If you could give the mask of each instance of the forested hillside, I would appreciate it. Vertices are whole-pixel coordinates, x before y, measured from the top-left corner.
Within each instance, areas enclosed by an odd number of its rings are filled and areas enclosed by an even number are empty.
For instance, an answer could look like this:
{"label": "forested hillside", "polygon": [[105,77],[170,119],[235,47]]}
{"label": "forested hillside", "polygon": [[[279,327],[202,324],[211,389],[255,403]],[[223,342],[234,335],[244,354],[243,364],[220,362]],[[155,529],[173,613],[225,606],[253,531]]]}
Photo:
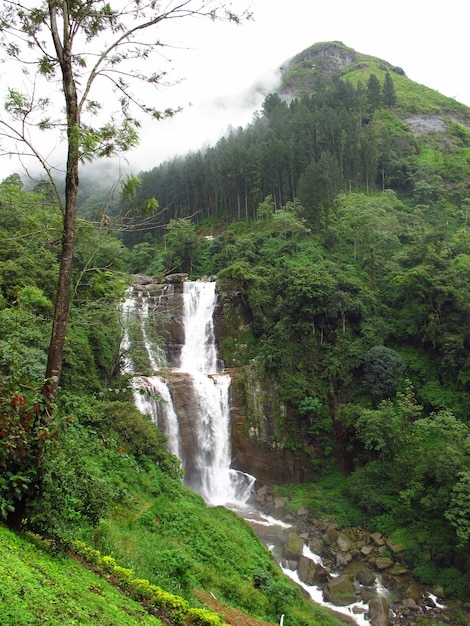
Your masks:
{"label": "forested hillside", "polygon": [[209,149],[184,156],[128,178],[113,199],[104,200],[84,183],[74,259],[71,313],[59,394],[51,407],[40,391],[43,382],[58,268],[61,214],[46,182],[31,188],[16,174],[0,183],[0,368],[1,374],[0,513],[10,528],[26,528],[50,538],[60,548],[80,538],[160,586],[194,602],[194,589],[214,590],[220,598],[265,620],[276,621],[283,612],[289,625],[327,623],[329,618],[313,615],[239,520],[224,511],[208,511],[201,500],[182,487],[177,461],[166,452],[164,436],[134,408],[127,377],[122,375],[120,304],[133,272],[159,276],[182,271],[194,278],[216,275],[220,292],[232,294],[248,322],[225,337],[219,347],[227,367],[251,368],[277,385],[279,405],[275,446],[300,452],[316,495],[301,502],[316,515],[334,512],[342,523],[378,530],[403,544],[408,566],[422,582],[443,586],[448,595],[467,600],[470,586],[470,296],[470,109],[406,78],[404,71],[335,43],[317,45],[288,64],[279,92],[269,95],[249,126],[235,130]]}
{"label": "forested hillside", "polygon": [[[409,545],[410,562],[423,580],[446,579],[455,592],[463,594],[468,582],[461,574],[469,571],[469,367],[469,302],[470,254],[468,229],[470,154],[469,109],[408,79],[402,70],[356,53],[348,67],[316,76],[311,92],[288,103],[275,94],[267,96],[262,110],[247,128],[234,131],[212,148],[171,161],[141,175],[137,198],[157,197],[165,211],[161,218],[166,226],[128,237],[134,240],[130,260],[132,271],[165,272],[184,271],[193,276],[216,273],[220,285],[239,295],[252,317],[240,336],[227,337],[222,348],[227,365],[252,364],[280,384],[280,400],[287,406],[280,445],[309,452],[319,477],[339,465],[348,477],[345,487],[364,523],[388,533],[399,530]],[[304,77],[313,52],[325,52],[324,44],[298,56]],[[333,45],[335,53],[345,47]]]}

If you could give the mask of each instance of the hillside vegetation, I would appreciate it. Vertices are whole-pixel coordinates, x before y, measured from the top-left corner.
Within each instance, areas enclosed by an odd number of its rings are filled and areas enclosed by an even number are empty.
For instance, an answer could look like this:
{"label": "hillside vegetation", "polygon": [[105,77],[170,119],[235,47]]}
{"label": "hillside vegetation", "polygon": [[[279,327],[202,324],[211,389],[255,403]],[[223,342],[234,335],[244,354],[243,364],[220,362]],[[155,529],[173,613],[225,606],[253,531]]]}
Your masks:
{"label": "hillside vegetation", "polygon": [[[298,589],[285,579],[244,522],[224,509],[208,509],[200,499],[183,487],[178,462],[166,450],[166,442],[158,429],[135,409],[128,379],[120,374],[122,325],[118,311],[131,273],[144,272],[160,277],[179,270],[195,278],[216,274],[220,288],[236,294],[250,321],[219,346],[227,366],[252,367],[276,383],[284,410],[275,416],[281,433],[273,444],[306,454],[313,482],[295,500],[319,515],[333,511],[341,522],[376,529],[404,544],[409,565],[422,582],[444,585],[447,594],[468,600],[470,561],[470,355],[470,229],[470,137],[468,108],[427,89],[373,60],[362,60],[313,82],[312,90],[287,104],[278,94],[269,95],[251,125],[236,130],[209,149],[177,159],[127,179],[119,201],[105,204],[85,186],[74,261],[73,303],[58,403],[49,406],[38,390],[42,384],[58,266],[60,213],[45,182],[28,189],[17,174],[0,183],[0,467],[0,512],[5,524],[16,530],[27,529],[51,540],[54,550],[67,550],[78,540],[143,579],[197,608],[196,591],[203,590],[261,620],[277,622],[284,613],[287,626],[336,623],[335,618],[306,603]],[[3,529],[2,539],[13,553],[31,550]],[[13,581],[5,593],[12,611],[33,607],[9,597],[18,590]],[[68,567],[62,557],[46,556],[55,572]],[[417,115],[427,130],[418,132],[409,117]]]}

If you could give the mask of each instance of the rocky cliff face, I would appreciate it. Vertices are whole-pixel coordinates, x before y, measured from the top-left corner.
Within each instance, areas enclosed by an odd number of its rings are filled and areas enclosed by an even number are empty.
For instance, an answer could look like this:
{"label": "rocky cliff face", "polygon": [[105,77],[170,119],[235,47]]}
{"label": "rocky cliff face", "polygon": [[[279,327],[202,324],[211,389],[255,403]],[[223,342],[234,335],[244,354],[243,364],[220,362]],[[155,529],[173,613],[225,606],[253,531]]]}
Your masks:
{"label": "rocky cliff face", "polygon": [[281,70],[282,74],[281,87],[278,94],[287,101],[297,97],[310,94],[318,80],[340,73],[356,60],[357,53],[340,42],[318,43],[293,57]]}
{"label": "rocky cliff face", "polygon": [[[310,459],[305,449],[293,449],[287,444],[286,435],[291,417],[285,405],[280,401],[276,382],[257,368],[254,360],[247,357],[247,347],[244,338],[251,322],[250,312],[244,303],[243,295],[226,287],[218,289],[218,304],[214,317],[214,330],[219,353],[231,378],[230,410],[231,424],[232,468],[257,476],[262,483],[273,484],[306,481],[310,479]],[[182,316],[183,306],[183,284],[187,277],[184,273],[166,277],[165,282],[158,282],[148,277],[137,277],[133,289],[149,297],[149,308],[157,314],[158,333],[164,340],[164,348],[169,368],[179,367],[181,348],[184,342],[184,332]],[[192,417],[197,409],[192,386],[185,381],[186,374],[168,371],[165,376],[179,420],[182,440],[181,445],[187,454],[194,446],[192,442],[194,435]],[[191,461],[189,453],[188,462],[190,467]]]}
{"label": "rocky cliff face", "polygon": [[[293,449],[287,444],[286,434],[293,419],[284,403],[280,399],[276,382],[257,367],[255,359],[249,359],[249,350],[244,339],[244,333],[251,323],[251,314],[244,301],[243,295],[227,286],[218,286],[218,305],[215,317],[215,331],[221,356],[225,361],[227,371],[231,378],[232,465],[236,469],[250,473],[264,483],[271,484],[279,484],[291,482],[304,482],[310,479],[311,456],[305,447]],[[227,338],[230,338],[230,351],[226,350]]]}

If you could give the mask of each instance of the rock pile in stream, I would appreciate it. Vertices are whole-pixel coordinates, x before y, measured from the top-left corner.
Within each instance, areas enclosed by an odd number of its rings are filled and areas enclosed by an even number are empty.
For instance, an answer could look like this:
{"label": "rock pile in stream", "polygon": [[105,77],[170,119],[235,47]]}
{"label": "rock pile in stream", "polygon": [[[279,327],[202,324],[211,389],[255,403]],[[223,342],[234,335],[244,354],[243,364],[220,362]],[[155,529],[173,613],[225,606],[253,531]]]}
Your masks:
{"label": "rock pile in stream", "polygon": [[[265,485],[257,490],[257,506],[263,513],[290,525],[278,531],[276,536],[263,536],[263,528],[255,529],[266,544],[277,545],[275,549],[283,567],[295,572],[304,584],[317,587],[322,590],[324,600],[338,607],[354,605],[351,611],[364,613],[371,626],[379,626],[433,624],[459,624],[470,626],[470,614],[462,607],[459,622],[455,622],[452,613],[445,608],[444,590],[440,588],[427,589],[417,583],[408,570],[403,559],[404,549],[401,544],[394,543],[378,532],[370,533],[360,528],[340,528],[333,517],[326,517],[321,520],[313,519],[307,510],[299,510],[295,514],[286,510],[286,498],[275,498],[271,489]],[[313,556],[318,555],[321,559],[306,557],[304,547],[308,547]]]}

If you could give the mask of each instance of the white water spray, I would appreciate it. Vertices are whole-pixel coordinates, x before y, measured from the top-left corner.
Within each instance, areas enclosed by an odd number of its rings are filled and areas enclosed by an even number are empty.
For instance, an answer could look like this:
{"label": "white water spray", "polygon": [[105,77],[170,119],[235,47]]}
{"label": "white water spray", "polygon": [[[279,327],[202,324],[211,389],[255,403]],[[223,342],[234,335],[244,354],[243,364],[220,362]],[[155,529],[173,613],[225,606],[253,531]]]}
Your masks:
{"label": "white water spray", "polygon": [[198,403],[197,439],[198,445],[194,459],[199,478],[198,490],[207,502],[212,505],[240,505],[246,501],[254,481],[251,477],[231,469],[230,420],[229,393],[231,381],[230,376],[219,372],[221,368],[217,358],[217,352],[214,333],[213,316],[216,304],[216,282],[185,282],[184,287],[184,322],[185,342],[181,352],[181,360],[179,370],[191,376]]}
{"label": "white water spray", "polygon": [[[170,451],[180,458],[185,472],[185,482],[202,496],[210,506],[223,505],[235,508],[243,508],[251,494],[255,477],[231,469],[230,394],[231,377],[223,372],[223,364],[218,360],[213,318],[217,299],[215,282],[186,281],[183,286],[183,311],[184,343],[181,350],[179,366],[175,371],[186,379],[192,390],[195,402],[191,412],[191,425],[194,449],[190,451],[190,462],[182,445],[181,426],[170,390],[165,378],[158,374],[159,369],[166,366],[162,358],[162,352],[149,342],[146,327],[148,321],[149,297],[142,296],[137,300],[131,294],[124,304],[123,311],[126,316],[140,322],[144,346],[150,366],[155,373],[151,376],[134,376],[133,381],[135,403],[141,412],[150,416],[166,434]],[[125,364],[125,371],[136,374],[131,361],[128,357]],[[123,346],[129,350],[129,335],[125,333]],[[167,370],[169,378],[172,370]]]}

